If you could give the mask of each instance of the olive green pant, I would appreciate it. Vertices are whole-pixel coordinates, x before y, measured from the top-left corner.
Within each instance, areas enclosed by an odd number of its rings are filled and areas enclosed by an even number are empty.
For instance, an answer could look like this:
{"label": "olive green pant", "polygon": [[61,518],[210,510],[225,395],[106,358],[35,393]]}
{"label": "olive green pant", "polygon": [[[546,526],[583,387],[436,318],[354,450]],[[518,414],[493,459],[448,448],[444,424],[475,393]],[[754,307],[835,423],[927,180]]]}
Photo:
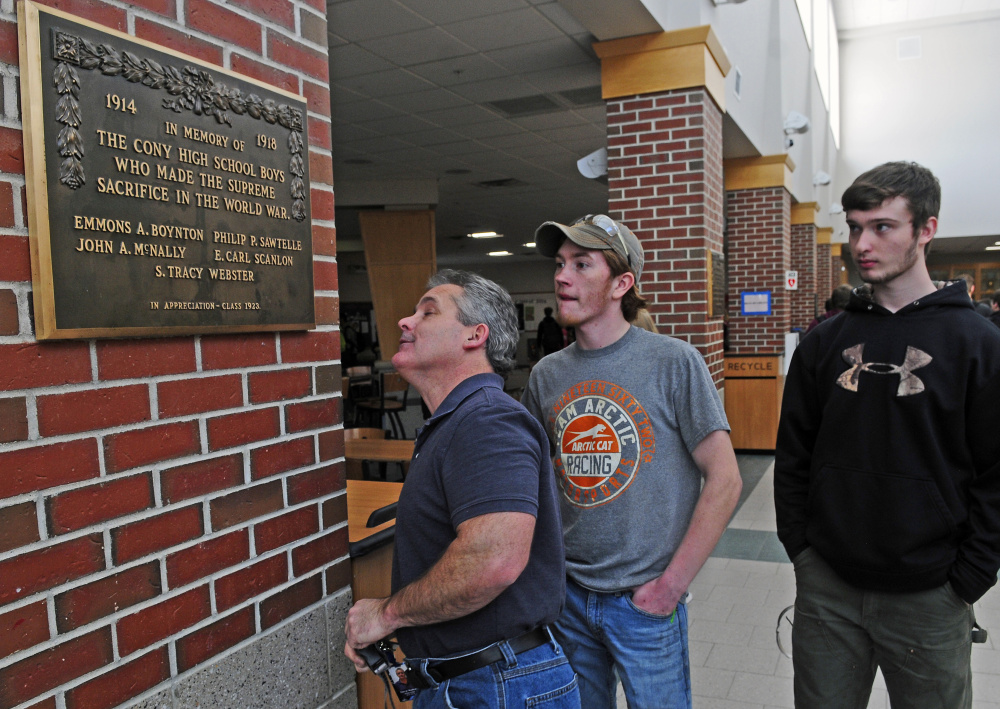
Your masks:
{"label": "olive green pant", "polygon": [[845,583],[812,548],[808,548],[794,559],[797,591],[792,635],[795,703],[796,709],[866,709],[877,667],[882,671],[893,709],[969,709],[972,701],[971,672],[971,635],[974,618],[972,607],[957,596],[950,584],[926,591],[910,593],[892,593],[862,590]]}

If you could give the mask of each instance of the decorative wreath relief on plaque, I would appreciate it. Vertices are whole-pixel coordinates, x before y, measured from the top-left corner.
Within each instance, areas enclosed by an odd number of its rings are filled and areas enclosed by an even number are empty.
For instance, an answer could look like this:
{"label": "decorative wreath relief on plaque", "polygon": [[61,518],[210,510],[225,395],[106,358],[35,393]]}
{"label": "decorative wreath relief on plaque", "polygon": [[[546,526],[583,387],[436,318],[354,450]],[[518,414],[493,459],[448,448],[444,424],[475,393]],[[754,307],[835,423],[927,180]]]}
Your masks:
{"label": "decorative wreath relief on plaque", "polygon": [[84,146],[78,129],[82,122],[78,101],[80,88],[78,75],[74,65],[87,70],[96,69],[109,76],[119,76],[132,83],[140,83],[152,89],[163,89],[176,98],[163,98],[163,107],[178,113],[188,110],[197,115],[212,115],[219,124],[232,125],[229,112],[280,125],[289,130],[288,145],[291,155],[289,171],[294,176],[290,183],[293,218],[300,222],[306,218],[302,126],[301,111],[254,94],[244,95],[239,88],[231,88],[216,82],[209,72],[188,66],[182,72],[171,66],[164,66],[150,58],[142,59],[126,51],[118,52],[108,44],[96,45],[83,38],[53,29],[53,57],[57,62],[52,80],[60,97],[56,109],[56,120],[64,126],[57,138],[56,145],[62,158],[60,182],[75,190],[87,182],[83,166]]}

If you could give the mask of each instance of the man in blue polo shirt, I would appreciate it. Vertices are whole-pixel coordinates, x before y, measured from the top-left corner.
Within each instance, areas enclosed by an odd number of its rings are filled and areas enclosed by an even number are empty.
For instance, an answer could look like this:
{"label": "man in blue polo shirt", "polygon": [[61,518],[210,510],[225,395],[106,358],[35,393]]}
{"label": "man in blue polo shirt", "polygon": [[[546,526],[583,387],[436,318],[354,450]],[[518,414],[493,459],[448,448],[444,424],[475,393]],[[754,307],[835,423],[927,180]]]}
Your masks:
{"label": "man in blue polo shirt", "polygon": [[362,670],[366,667],[356,650],[394,633],[407,657],[409,685],[421,687],[414,704],[419,709],[438,707],[524,707],[546,698],[546,707],[578,709],[580,700],[575,675],[547,626],[560,615],[565,592],[562,529],[546,434],[540,425],[522,406],[503,392],[503,376],[513,368],[518,338],[516,311],[510,296],[500,286],[472,273],[444,270],[432,278],[413,315],[400,321],[402,337],[392,364],[417,389],[432,414],[418,434],[413,459],[399,500],[391,597],[359,600],[347,614],[345,654]]}

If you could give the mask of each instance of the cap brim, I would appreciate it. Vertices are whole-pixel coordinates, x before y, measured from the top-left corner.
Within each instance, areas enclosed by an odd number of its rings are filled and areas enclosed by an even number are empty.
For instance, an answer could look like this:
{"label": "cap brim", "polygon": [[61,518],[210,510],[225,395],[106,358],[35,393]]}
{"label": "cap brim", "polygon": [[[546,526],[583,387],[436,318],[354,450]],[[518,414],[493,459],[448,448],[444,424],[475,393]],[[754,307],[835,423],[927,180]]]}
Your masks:
{"label": "cap brim", "polygon": [[578,226],[567,226],[552,221],[543,223],[536,231],[535,236],[536,250],[545,257],[554,257],[563,243],[567,238],[583,248],[606,250],[612,248],[606,238],[602,238],[591,233],[586,225]]}

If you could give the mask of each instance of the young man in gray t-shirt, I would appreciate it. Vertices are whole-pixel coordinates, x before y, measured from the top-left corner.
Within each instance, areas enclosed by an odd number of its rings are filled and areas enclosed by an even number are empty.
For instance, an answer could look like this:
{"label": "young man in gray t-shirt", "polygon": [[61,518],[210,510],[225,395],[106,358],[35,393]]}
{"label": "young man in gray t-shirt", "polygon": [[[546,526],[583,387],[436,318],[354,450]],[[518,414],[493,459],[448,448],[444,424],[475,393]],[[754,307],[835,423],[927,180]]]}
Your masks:
{"label": "young man in gray t-shirt", "polygon": [[722,535],[739,497],[741,482],[722,404],[701,355],[689,344],[630,326],[638,310],[645,305],[635,286],[645,260],[638,240],[626,226],[603,215],[590,215],[569,226],[546,221],[535,233],[539,252],[556,260],[555,286],[561,326],[576,328],[576,343],[541,360],[532,372],[523,403],[545,426],[553,450],[555,471],[560,487],[568,575],[566,607],[557,624],[557,635],[580,679],[583,709],[615,709],[616,674],[622,678],[629,706],[635,709],[691,707],[691,690],[687,643],[687,614],[682,600],[689,585]]}

